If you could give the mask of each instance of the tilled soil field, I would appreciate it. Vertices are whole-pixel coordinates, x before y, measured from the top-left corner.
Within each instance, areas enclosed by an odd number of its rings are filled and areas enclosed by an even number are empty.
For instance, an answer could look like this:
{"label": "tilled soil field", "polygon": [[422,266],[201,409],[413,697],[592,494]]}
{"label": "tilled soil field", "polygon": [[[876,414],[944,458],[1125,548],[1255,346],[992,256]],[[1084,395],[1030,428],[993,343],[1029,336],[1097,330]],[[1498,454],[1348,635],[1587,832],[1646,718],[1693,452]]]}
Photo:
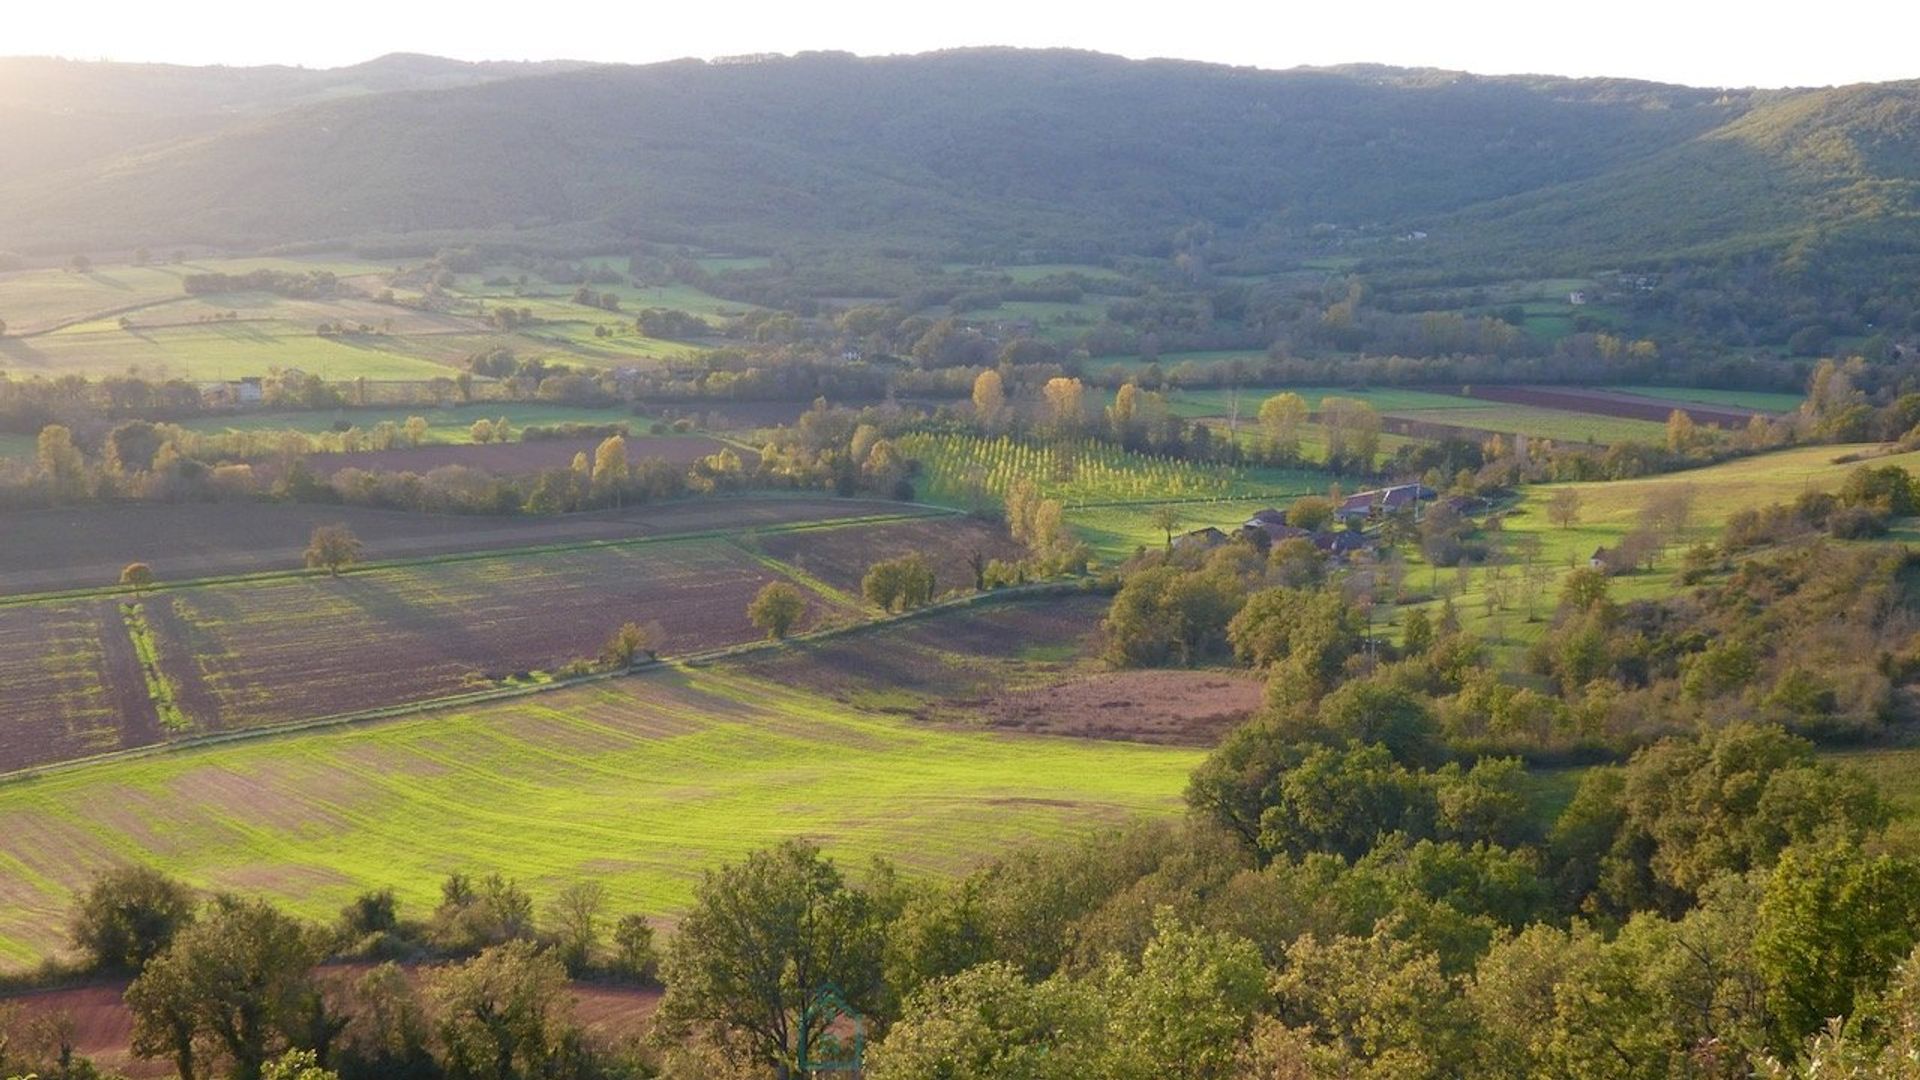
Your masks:
{"label": "tilled soil field", "polygon": [[147,561],[161,582],[301,568],[301,555],[316,524],[345,523],[364,542],[366,560],[402,559],[553,544],[760,527],[916,512],[914,506],[884,501],[801,496],[688,499],[611,511],[545,517],[451,516],[351,507],[260,503],[104,506],[10,513],[0,520],[0,596],[111,586],[129,561]]}
{"label": "tilled soil field", "polygon": [[1729,428],[1744,427],[1757,412],[1732,406],[1660,400],[1614,391],[1576,387],[1548,386],[1496,386],[1474,386],[1466,392],[1473,398],[1504,403],[1533,406],[1631,419],[1664,422],[1677,409],[1686,413],[1696,423]]}
{"label": "tilled soil field", "polygon": [[824,694],[841,701],[868,704],[932,719],[952,702],[981,702],[1007,687],[1056,681],[1082,666],[1097,647],[1098,626],[1109,602],[1103,595],[1048,596],[994,603],[905,623],[886,625],[732,662],[758,677]]}
{"label": "tilled soil field", "polygon": [[[574,661],[595,659],[623,622],[659,623],[666,655],[685,655],[759,639],[745,612],[756,591],[787,574],[787,565],[756,549],[773,540],[782,556],[834,579],[863,573],[869,560],[897,550],[924,550],[954,584],[970,584],[964,553],[992,539],[986,526],[946,515],[926,522],[827,521],[792,532],[755,533],[752,525],[812,511],[912,512],[898,504],[826,500],[739,500],[663,505],[644,528],[669,534],[659,539],[633,538],[637,520],[600,519],[638,542],[520,549],[368,567],[343,575],[299,574],[151,589],[135,607],[125,595],[30,599],[0,605],[0,773],[173,739],[335,716],[536,681]],[[798,629],[862,617],[841,591],[822,585]]]}
{"label": "tilled soil field", "polygon": [[[206,734],[385,707],[488,688],[596,655],[623,621],[658,622],[665,632],[664,652],[689,653],[757,639],[745,610],[755,591],[779,575],[735,545],[696,541],[649,544],[455,560],[329,576],[297,577],[151,593],[142,603],[160,677],[186,725],[176,732],[163,730],[117,601],[93,600],[0,606],[0,772],[145,744],[176,735]],[[839,612],[826,598],[814,597],[804,626]]]}
{"label": "tilled soil field", "polygon": [[967,559],[977,552],[985,560],[1018,558],[1022,553],[1003,526],[971,518],[951,517],[832,531],[831,536],[804,531],[771,534],[756,540],[757,548],[837,588],[859,595],[864,576],[873,563],[916,552],[926,554],[935,572],[938,591],[974,587],[974,576]]}
{"label": "tilled soil field", "polygon": [[1243,672],[1170,671],[1124,671],[1093,674],[1051,685],[999,693],[984,703],[983,712],[993,726],[1030,733],[1064,735],[1176,745],[1212,745],[1261,705],[1264,684]]}
{"label": "tilled soil field", "polygon": [[[114,749],[131,738],[136,744],[157,738],[157,728],[138,667],[113,601],[92,600],[24,608],[0,608],[0,771]],[[107,644],[117,632],[120,642]]]}

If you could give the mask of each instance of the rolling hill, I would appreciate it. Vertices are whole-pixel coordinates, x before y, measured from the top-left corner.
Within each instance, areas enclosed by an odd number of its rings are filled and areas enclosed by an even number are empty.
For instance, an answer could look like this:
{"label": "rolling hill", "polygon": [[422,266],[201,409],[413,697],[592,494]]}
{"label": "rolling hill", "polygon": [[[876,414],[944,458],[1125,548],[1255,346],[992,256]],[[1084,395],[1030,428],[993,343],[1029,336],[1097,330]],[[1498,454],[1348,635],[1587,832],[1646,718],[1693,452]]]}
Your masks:
{"label": "rolling hill", "polygon": [[[1920,83],[1796,91],[1718,91],[1618,80],[1499,77],[1363,66],[1278,72],[1069,52],[981,49],[882,59],[823,53],[734,63],[683,61],[639,67],[500,70],[403,57],[336,72],[224,72],[193,91],[202,108],[159,120],[160,138],[136,147],[102,147],[114,131],[81,146],[43,140],[44,168],[0,170],[0,247],[54,253],[84,248],[196,242],[243,246],[404,237],[425,248],[454,235],[575,246],[645,239],[758,249],[795,244],[1019,256],[1027,252],[1167,254],[1176,232],[1200,222],[1223,242],[1308,252],[1335,243],[1390,264],[1519,258],[1587,268],[1686,255],[1799,250],[1911,228],[1920,163]],[[105,65],[61,77],[103,84],[78,98],[109,102],[150,73]],[[1398,230],[1427,233],[1432,243],[1391,245]],[[0,68],[0,109],[17,106]]]}

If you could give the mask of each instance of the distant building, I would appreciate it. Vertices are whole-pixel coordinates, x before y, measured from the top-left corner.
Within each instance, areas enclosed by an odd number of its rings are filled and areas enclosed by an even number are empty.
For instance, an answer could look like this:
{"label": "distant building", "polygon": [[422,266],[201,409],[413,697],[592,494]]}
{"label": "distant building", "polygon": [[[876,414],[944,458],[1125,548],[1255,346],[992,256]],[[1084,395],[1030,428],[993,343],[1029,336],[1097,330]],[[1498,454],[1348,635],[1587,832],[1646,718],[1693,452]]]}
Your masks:
{"label": "distant building", "polygon": [[1256,528],[1268,525],[1286,525],[1286,514],[1278,509],[1268,508],[1254,512],[1245,523],[1245,527]]}
{"label": "distant building", "polygon": [[1346,522],[1369,519],[1374,511],[1375,501],[1379,493],[1375,491],[1367,491],[1348,496],[1334,511],[1334,517]]}
{"label": "distant building", "polygon": [[1605,572],[1609,570],[1612,556],[1612,552],[1603,545],[1595,549],[1588,562],[1589,568]]}
{"label": "distant building", "polygon": [[1438,494],[1434,489],[1422,484],[1407,484],[1360,492],[1347,497],[1334,511],[1335,517],[1349,524],[1406,509],[1414,510],[1417,517],[1418,502],[1435,500]]}
{"label": "distant building", "polygon": [[1172,544],[1175,551],[1195,550],[1206,551],[1222,546],[1230,542],[1230,537],[1221,529],[1211,526],[1190,531],[1174,538]]}
{"label": "distant building", "polygon": [[1589,299],[1586,291],[1582,290],[1575,290],[1569,293],[1568,298],[1570,304],[1576,306],[1582,306],[1587,304]]}
{"label": "distant building", "polygon": [[1269,550],[1273,545],[1289,539],[1308,537],[1312,535],[1308,530],[1289,525],[1283,522],[1265,521],[1260,523],[1249,522],[1241,528],[1240,535],[1260,550]]}
{"label": "distant building", "polygon": [[1376,546],[1377,541],[1366,534],[1355,530],[1329,530],[1314,534],[1311,539],[1317,548],[1336,558],[1344,558],[1356,552],[1370,550]]}

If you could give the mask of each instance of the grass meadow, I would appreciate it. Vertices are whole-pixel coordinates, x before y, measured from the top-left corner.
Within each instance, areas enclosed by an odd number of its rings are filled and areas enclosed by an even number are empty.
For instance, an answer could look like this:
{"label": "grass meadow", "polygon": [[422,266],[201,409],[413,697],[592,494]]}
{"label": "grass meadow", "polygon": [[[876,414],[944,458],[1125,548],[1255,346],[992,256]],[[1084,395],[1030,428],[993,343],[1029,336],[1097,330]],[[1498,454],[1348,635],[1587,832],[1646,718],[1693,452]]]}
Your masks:
{"label": "grass meadow", "polygon": [[1518,434],[1561,442],[1580,442],[1607,445],[1628,441],[1664,445],[1666,437],[1665,425],[1658,422],[1614,417],[1527,405],[1481,402],[1472,407],[1425,410],[1391,410],[1389,415],[1401,415],[1416,419],[1508,434]]}
{"label": "grass meadow", "polygon": [[[1715,466],[1635,480],[1527,487],[1518,505],[1505,516],[1496,542],[1510,552],[1528,535],[1539,541],[1539,561],[1550,573],[1537,601],[1537,621],[1529,621],[1523,604],[1511,594],[1505,607],[1490,604],[1489,574],[1485,567],[1471,569],[1463,576],[1455,569],[1436,570],[1422,564],[1417,551],[1407,551],[1407,593],[1423,594],[1449,590],[1462,624],[1511,657],[1540,636],[1556,599],[1561,579],[1572,569],[1584,565],[1597,547],[1614,545],[1638,524],[1638,515],[1657,491],[1689,487],[1694,495],[1689,527],[1652,569],[1612,578],[1610,591],[1618,599],[1654,598],[1673,594],[1680,556],[1689,545],[1717,539],[1727,518],[1738,510],[1791,501],[1806,491],[1837,489],[1857,463],[1839,463],[1836,458],[1878,450],[1876,445],[1800,447],[1726,462]],[[1562,529],[1549,521],[1545,507],[1555,491],[1565,486],[1577,490],[1582,501],[1578,524]],[[1871,458],[1871,464],[1920,468],[1920,452]],[[1516,571],[1509,565],[1507,593],[1512,594]],[[1387,618],[1397,622],[1399,611],[1387,610]]]}
{"label": "grass meadow", "polygon": [[731,672],[724,665],[698,670],[674,669],[477,708],[156,755],[0,784],[0,834],[11,838],[0,858],[0,965],[19,968],[62,946],[60,926],[73,892],[94,869],[129,861],[149,861],[201,887],[264,893],[304,916],[328,919],[359,890],[391,885],[414,916],[432,906],[440,878],[454,869],[499,870],[519,878],[543,901],[568,882],[589,878],[606,883],[615,910],[671,917],[685,906],[702,869],[793,836],[807,836],[850,865],[883,855],[916,874],[951,873],[1024,841],[1054,837],[1138,815],[1172,813],[1200,751],[1118,743],[958,731],[920,725]]}
{"label": "grass meadow", "polygon": [[[297,368],[330,380],[412,381],[451,376],[470,355],[499,346],[591,367],[612,367],[698,355],[705,345],[644,337],[633,326],[634,314],[647,307],[679,308],[721,323],[753,306],[723,300],[682,284],[641,288],[628,284],[595,287],[620,296],[620,312],[573,304],[570,287],[536,281],[523,298],[515,287],[486,287],[487,275],[462,275],[450,291],[454,303],[407,307],[379,303],[370,297],[382,289],[393,267],[345,258],[208,259],[155,267],[108,266],[85,273],[41,269],[0,275],[0,315],[9,330],[0,340],[0,368],[16,376],[78,374],[94,377],[129,373],[213,381],[263,375],[273,368]],[[340,297],[300,301],[257,291],[187,296],[181,279],[197,271],[242,274],[255,269],[332,272],[349,284]],[[512,332],[497,331],[484,320],[486,306],[528,307],[540,322]],[[374,327],[373,333],[323,337],[316,332],[320,323]],[[418,290],[399,289],[402,301],[421,301]]]}

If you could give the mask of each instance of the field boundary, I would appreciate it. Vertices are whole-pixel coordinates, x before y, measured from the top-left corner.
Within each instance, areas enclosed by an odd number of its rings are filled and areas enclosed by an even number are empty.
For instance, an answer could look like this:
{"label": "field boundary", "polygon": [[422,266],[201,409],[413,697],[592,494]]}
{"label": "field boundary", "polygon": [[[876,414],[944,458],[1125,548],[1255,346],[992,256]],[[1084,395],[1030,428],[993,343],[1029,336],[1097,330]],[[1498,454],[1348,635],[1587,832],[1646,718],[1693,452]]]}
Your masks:
{"label": "field boundary", "polygon": [[893,624],[997,603],[1016,602],[1052,595],[1076,595],[1086,590],[1083,578],[988,590],[937,602],[915,610],[838,624],[781,639],[747,642],[666,659],[648,660],[623,670],[598,672],[526,685],[496,687],[413,702],[173,740],[0,773],[0,787],[167,754],[332,728],[368,724],[443,710],[513,699],[666,670],[699,668],[736,657],[800,645]]}

